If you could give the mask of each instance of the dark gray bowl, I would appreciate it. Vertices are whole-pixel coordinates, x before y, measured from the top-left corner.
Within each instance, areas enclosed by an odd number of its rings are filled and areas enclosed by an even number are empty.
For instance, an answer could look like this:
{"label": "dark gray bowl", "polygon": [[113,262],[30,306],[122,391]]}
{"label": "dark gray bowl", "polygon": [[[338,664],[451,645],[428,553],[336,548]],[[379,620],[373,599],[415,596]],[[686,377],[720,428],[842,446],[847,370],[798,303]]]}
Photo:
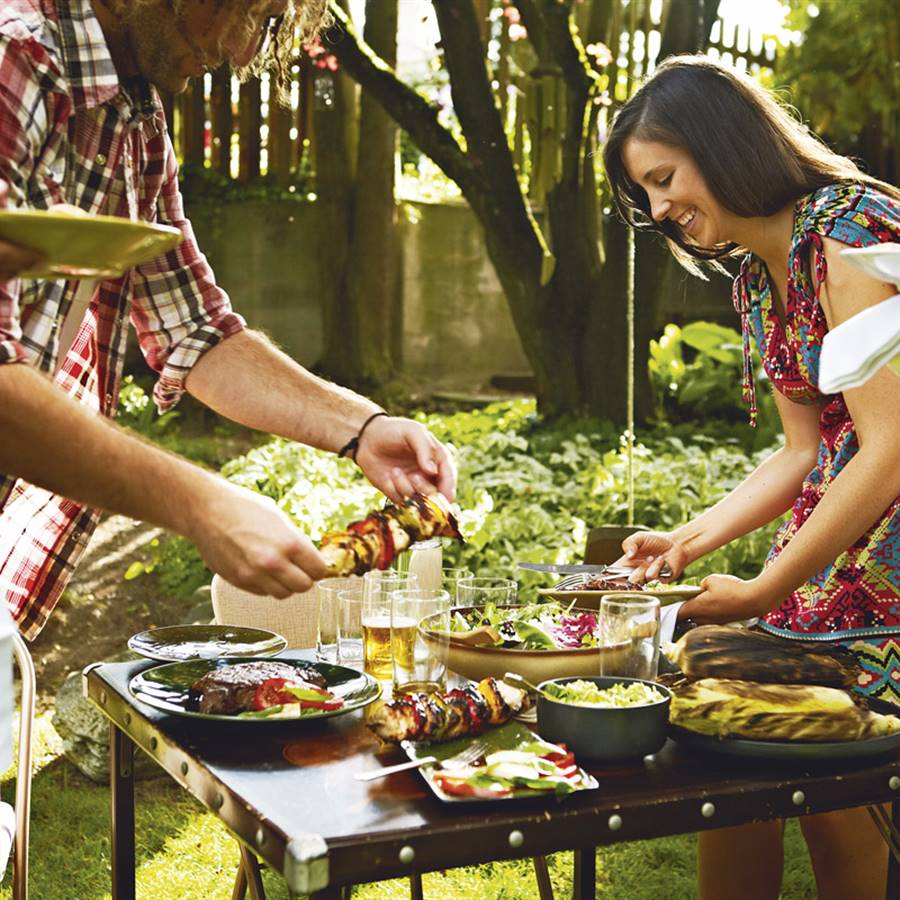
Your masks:
{"label": "dark gray bowl", "polygon": [[575,754],[577,760],[608,761],[640,757],[660,751],[666,740],[671,693],[666,687],[652,682],[642,682],[656,688],[665,698],[651,705],[617,708],[579,706],[552,699],[542,693],[544,687],[552,683],[563,684],[577,680],[591,681],[603,690],[617,683],[626,684],[642,680],[613,676],[551,679],[537,686],[542,690],[537,696],[538,733],[548,741],[565,743]]}

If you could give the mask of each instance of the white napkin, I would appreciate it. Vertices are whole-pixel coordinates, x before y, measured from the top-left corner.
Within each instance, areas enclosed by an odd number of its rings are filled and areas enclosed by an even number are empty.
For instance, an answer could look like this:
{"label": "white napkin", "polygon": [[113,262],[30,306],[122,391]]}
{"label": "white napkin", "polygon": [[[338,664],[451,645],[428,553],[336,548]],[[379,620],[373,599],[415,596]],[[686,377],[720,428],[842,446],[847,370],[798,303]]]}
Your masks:
{"label": "white napkin", "polygon": [[[900,375],[900,293],[889,299],[854,316],[825,335],[820,359],[819,386],[824,393],[831,394],[861,385],[886,363]],[[847,248],[840,253],[870,277],[900,286],[900,243],[887,243],[861,248]]]}
{"label": "white napkin", "polygon": [[678,611],[685,601],[681,601],[662,607],[660,614],[660,646],[664,646],[673,641],[677,618]]}

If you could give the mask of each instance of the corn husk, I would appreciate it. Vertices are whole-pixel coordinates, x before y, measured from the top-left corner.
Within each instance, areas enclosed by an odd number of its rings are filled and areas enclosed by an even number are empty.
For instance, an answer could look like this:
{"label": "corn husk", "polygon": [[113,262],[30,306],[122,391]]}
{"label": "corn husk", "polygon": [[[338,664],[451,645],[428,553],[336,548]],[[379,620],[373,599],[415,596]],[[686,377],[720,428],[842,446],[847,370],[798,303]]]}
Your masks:
{"label": "corn husk", "polygon": [[857,740],[891,734],[900,730],[900,720],[893,716],[883,715],[858,707],[846,691],[833,688],[799,684],[766,684],[737,680],[707,678],[685,684],[674,691],[670,709],[671,724],[697,733],[721,737],[735,737],[755,740],[824,742]]}
{"label": "corn husk", "polygon": [[799,641],[786,640],[734,627],[710,625],[695,628],[685,633],[677,643],[663,648],[666,655],[690,679],[717,678],[787,684],[814,684],[838,687],[849,687],[856,683],[860,669],[852,653],[842,648]]}

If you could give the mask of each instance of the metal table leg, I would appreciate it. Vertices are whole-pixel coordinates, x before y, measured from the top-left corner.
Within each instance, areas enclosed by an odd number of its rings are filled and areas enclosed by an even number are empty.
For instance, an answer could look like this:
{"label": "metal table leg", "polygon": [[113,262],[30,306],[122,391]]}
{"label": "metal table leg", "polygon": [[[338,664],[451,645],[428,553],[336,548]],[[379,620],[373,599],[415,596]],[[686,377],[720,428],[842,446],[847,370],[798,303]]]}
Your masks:
{"label": "metal table leg", "polygon": [[115,725],[110,724],[110,733],[111,842],[112,864],[112,900],[135,900],[135,823],[133,766],[134,744],[130,738]]}
{"label": "metal table leg", "polygon": [[245,876],[247,885],[249,889],[251,900],[265,900],[265,892],[261,876],[261,869],[259,861],[255,855],[251,852],[242,844],[240,844],[241,862],[241,867]]}
{"label": "metal table leg", "polygon": [[583,850],[576,850],[574,854],[573,890],[573,900],[591,900],[595,897],[596,881],[596,847],[590,847]]}

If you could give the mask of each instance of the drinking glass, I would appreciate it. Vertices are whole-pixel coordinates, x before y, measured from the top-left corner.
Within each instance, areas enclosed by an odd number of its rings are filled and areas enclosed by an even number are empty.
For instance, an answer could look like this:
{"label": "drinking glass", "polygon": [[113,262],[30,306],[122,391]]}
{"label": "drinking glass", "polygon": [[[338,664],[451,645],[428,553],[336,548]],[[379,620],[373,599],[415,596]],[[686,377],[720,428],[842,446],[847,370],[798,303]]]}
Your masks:
{"label": "drinking glass", "polygon": [[393,674],[390,633],[392,597],[394,591],[418,586],[418,577],[413,574],[402,574],[392,570],[374,570],[363,575],[362,609],[361,618],[362,625],[364,670],[377,679],[383,681],[391,681]]}
{"label": "drinking glass", "polygon": [[359,587],[338,591],[337,652],[337,661],[342,665],[361,669],[363,665],[363,646],[362,615],[363,595]]}
{"label": "drinking glass", "polygon": [[632,593],[607,594],[601,598],[599,612],[600,652],[600,674],[606,676],[620,676],[653,681],[657,677],[660,646],[660,604],[657,598],[635,599]]}
{"label": "drinking glass", "polygon": [[[420,692],[443,692],[446,688],[447,654],[451,604],[449,592],[439,589],[413,588],[392,592],[391,645],[393,661],[393,695]],[[441,634],[427,641],[419,632],[418,625],[425,617],[429,618],[429,629]]]}
{"label": "drinking glass", "polygon": [[442,540],[438,537],[411,544],[406,552],[400,554],[397,558],[396,565],[397,571],[403,574],[414,574],[418,579],[418,586],[428,589],[440,589],[442,578]]}
{"label": "drinking glass", "polygon": [[499,577],[471,576],[460,579],[457,586],[457,602],[459,606],[466,607],[470,606],[479,607],[492,603],[499,606],[515,604],[517,595],[517,582],[511,579]]}
{"label": "drinking glass", "polygon": [[459,582],[465,578],[470,578],[475,575],[470,569],[462,567],[443,567],[442,572],[442,587],[449,593],[452,607],[461,605],[458,598]]}
{"label": "drinking glass", "polygon": [[362,582],[358,576],[334,577],[319,580],[316,585],[317,617],[316,656],[320,661],[337,662],[337,641],[339,606],[339,594],[343,591],[354,591],[361,594]]}

